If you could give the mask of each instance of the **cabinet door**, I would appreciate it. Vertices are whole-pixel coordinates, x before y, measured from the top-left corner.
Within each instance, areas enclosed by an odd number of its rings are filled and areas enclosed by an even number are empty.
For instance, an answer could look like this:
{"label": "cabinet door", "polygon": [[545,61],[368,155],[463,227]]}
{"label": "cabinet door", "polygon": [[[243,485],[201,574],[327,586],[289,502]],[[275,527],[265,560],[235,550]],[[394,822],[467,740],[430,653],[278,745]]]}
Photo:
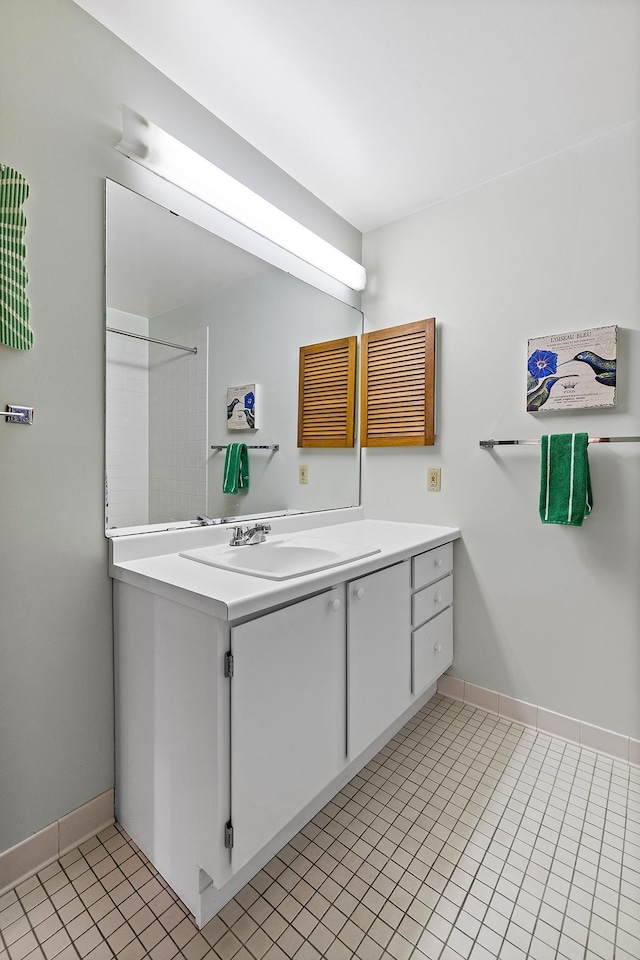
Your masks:
{"label": "cabinet door", "polygon": [[231,629],[231,642],[234,664],[231,693],[231,806],[234,835],[232,866],[236,872],[301,811],[345,766],[346,689],[345,684],[345,590],[342,586]]}
{"label": "cabinet door", "polygon": [[348,731],[349,759],[354,759],[365,749],[406,710],[411,701],[411,664],[410,649],[411,633],[410,610],[410,565],[407,561],[348,583]]}

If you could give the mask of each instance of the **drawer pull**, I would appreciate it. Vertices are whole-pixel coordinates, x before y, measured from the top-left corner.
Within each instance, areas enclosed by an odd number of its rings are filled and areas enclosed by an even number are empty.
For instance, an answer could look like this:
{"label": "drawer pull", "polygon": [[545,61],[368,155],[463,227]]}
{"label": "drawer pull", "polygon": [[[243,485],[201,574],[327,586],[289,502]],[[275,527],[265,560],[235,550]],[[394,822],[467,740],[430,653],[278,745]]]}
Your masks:
{"label": "drawer pull", "polygon": [[335,598],[330,600],[328,604],[329,609],[333,612],[337,612],[341,607],[341,601],[339,598]]}
{"label": "drawer pull", "polygon": [[435,594],[434,599],[434,604],[438,604],[442,603],[443,598],[441,593],[439,592]]}
{"label": "drawer pull", "polygon": [[364,597],[365,591],[363,587],[357,587],[353,592],[354,597],[359,600],[360,600]]}
{"label": "drawer pull", "polygon": [[442,567],[443,562],[441,557],[437,557],[434,561],[434,567],[438,569]]}
{"label": "drawer pull", "polygon": [[438,654],[442,652],[442,643],[438,642],[434,644],[434,651],[437,655]]}

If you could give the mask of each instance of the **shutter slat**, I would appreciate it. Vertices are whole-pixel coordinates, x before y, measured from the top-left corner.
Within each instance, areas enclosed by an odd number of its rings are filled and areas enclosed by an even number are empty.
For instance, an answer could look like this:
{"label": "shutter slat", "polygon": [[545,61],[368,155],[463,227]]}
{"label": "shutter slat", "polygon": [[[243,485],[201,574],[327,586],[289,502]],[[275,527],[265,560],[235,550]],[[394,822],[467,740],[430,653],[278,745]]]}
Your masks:
{"label": "shutter slat", "polygon": [[425,338],[417,338],[410,341],[391,340],[386,345],[383,340],[371,345],[370,354],[370,359],[374,360],[392,355],[397,356],[412,356],[418,350],[424,346]]}

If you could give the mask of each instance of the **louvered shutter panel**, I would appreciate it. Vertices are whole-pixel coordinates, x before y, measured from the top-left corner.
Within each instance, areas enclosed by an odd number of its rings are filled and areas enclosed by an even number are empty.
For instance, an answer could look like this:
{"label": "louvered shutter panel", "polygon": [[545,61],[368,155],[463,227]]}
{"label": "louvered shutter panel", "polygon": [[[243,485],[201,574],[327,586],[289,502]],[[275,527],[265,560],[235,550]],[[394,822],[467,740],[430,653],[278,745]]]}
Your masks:
{"label": "louvered shutter panel", "polygon": [[300,347],[298,423],[298,447],[353,447],[354,441],[356,356],[357,341],[356,336]]}
{"label": "louvered shutter panel", "polygon": [[362,340],[361,446],[434,445],[435,318],[413,323],[384,329],[364,334]]}

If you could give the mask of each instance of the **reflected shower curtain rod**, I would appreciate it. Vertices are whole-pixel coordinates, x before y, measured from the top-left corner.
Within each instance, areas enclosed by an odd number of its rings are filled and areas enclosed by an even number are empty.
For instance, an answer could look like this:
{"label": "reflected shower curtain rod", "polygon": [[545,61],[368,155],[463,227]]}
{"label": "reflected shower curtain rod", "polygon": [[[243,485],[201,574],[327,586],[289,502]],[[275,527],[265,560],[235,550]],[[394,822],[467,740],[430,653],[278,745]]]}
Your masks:
{"label": "reflected shower curtain rod", "polygon": [[[540,445],[540,439],[514,440],[480,440],[478,445],[482,448],[490,448],[500,445]],[[640,442],[640,436],[630,436],[628,437],[588,437],[588,443],[606,443],[629,442]]]}
{"label": "reflected shower curtain rod", "polygon": [[193,354],[197,354],[197,347],[189,347],[139,334],[133,333],[119,329],[107,327],[107,332],[110,332],[142,340],[176,349],[182,350]]}

